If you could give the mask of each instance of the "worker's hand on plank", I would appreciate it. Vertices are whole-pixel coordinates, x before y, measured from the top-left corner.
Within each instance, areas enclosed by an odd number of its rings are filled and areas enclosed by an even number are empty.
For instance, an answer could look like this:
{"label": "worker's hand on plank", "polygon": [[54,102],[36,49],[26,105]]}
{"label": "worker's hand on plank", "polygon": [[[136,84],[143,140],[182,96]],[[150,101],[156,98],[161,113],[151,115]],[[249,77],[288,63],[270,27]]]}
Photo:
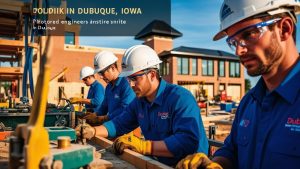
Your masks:
{"label": "worker's hand on plank", "polygon": [[189,155],[177,163],[176,169],[196,169],[201,167],[207,169],[223,169],[219,164],[212,161],[203,153],[194,153],[196,154]]}
{"label": "worker's hand on plank", "polygon": [[73,104],[77,103],[81,103],[82,99],[83,98],[75,97],[71,97],[70,100],[71,103]]}
{"label": "worker's hand on plank", "polygon": [[91,114],[84,116],[83,119],[86,119],[86,122],[91,125],[94,126],[101,125],[105,122],[109,120],[108,116],[106,115],[102,116],[98,116],[94,113],[91,113]]}
{"label": "worker's hand on plank", "polygon": [[81,139],[90,139],[94,137],[96,132],[95,128],[86,123],[84,124],[79,124],[75,129],[77,137]]}
{"label": "worker's hand on plank", "polygon": [[127,134],[122,136],[121,136],[115,140],[112,146],[115,153],[118,154],[122,154],[124,150],[125,149],[127,148],[142,154],[147,155],[151,155],[152,145],[151,141],[147,140],[143,140],[137,137],[132,134]]}

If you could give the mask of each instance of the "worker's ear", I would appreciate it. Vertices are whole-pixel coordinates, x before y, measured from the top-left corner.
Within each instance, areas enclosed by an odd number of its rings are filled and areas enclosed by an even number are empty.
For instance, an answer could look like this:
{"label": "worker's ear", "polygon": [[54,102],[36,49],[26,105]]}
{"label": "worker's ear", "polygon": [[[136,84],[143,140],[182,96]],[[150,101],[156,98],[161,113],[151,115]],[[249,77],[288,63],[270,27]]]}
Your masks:
{"label": "worker's ear", "polygon": [[151,81],[153,81],[156,77],[156,72],[155,71],[151,71],[147,74],[150,74]]}
{"label": "worker's ear", "polygon": [[293,20],[289,17],[285,17],[283,18],[282,19],[280,23],[279,21],[280,37],[282,41],[284,41],[288,39],[288,38],[292,38],[293,33],[294,29],[294,24]]}

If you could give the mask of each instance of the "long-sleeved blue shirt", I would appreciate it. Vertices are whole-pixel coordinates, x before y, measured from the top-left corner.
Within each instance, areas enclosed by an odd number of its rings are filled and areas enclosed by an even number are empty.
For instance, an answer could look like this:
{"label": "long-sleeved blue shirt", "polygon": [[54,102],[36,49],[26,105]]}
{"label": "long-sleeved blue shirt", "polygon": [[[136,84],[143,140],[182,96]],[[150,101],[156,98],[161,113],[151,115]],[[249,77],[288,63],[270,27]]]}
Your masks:
{"label": "long-sleeved blue shirt", "polygon": [[168,149],[174,156],[173,158],[163,157],[155,157],[162,163],[172,166],[176,165],[179,160],[190,154],[197,152],[201,152],[208,153],[208,143],[207,139],[200,114],[200,110],[192,94],[187,90],[177,85],[169,84],[162,80],[161,79],[154,103],[150,103],[144,98],[137,98],[126,108],[123,114],[104,124],[108,131],[110,137],[118,136],[129,132],[139,126],[140,126],[143,134],[146,140],[158,141],[162,140],[165,142]]}
{"label": "long-sleeved blue shirt", "polygon": [[119,77],[116,82],[114,86],[110,83],[107,86],[105,90],[105,95],[104,100],[98,112],[97,110],[97,115],[104,115],[108,114],[109,119],[112,119],[122,113],[124,109],[135,97],[135,94],[129,84],[125,77]]}
{"label": "long-sleeved blue shirt", "polygon": [[300,85],[300,60],[289,73],[282,83],[274,90],[270,92],[268,92],[262,77],[256,86],[244,96],[237,110],[235,119],[233,123],[231,132],[224,142],[224,146],[215,153],[214,156],[221,156],[229,158],[234,164],[235,168],[244,169],[285,169],[300,168]]}
{"label": "long-sleeved blue shirt", "polygon": [[90,87],[88,92],[87,99],[90,99],[91,103],[90,105],[88,104],[87,104],[84,106],[88,109],[92,109],[93,112],[97,112],[97,111],[100,107],[103,101],[104,97],[104,89],[102,85],[96,80],[94,80],[96,81],[92,83]]}

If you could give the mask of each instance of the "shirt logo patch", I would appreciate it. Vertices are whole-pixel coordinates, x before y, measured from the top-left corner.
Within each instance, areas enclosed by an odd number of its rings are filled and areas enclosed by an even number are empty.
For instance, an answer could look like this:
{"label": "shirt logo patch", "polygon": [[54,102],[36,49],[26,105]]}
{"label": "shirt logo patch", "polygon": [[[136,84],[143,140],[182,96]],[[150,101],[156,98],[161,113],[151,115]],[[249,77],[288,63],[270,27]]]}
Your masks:
{"label": "shirt logo patch", "polygon": [[239,125],[242,127],[246,127],[244,128],[248,127],[248,126],[250,123],[250,121],[246,119],[242,119]]}
{"label": "shirt logo patch", "polygon": [[139,112],[138,117],[139,119],[143,119],[144,118],[144,114],[140,113]]}
{"label": "shirt logo patch", "polygon": [[115,94],[114,97],[115,99],[119,99],[121,97],[119,95]]}
{"label": "shirt logo patch", "polygon": [[288,117],[287,121],[285,125],[285,127],[290,129],[292,131],[300,132],[300,118],[296,118]]}
{"label": "shirt logo patch", "polygon": [[169,118],[169,112],[158,112],[158,117],[162,118],[160,119],[165,119]]}

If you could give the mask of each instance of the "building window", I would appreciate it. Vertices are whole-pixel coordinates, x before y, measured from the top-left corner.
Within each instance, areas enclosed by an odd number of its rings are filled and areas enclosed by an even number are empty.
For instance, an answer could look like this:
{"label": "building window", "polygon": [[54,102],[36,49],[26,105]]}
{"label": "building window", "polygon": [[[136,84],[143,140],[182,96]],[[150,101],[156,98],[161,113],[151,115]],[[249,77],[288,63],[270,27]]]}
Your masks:
{"label": "building window", "polygon": [[69,44],[74,45],[75,43],[75,33],[73,32],[65,32],[65,44]]}
{"label": "building window", "polygon": [[192,75],[197,75],[198,66],[197,65],[197,59],[195,58],[190,59],[192,60]]}
{"label": "building window", "polygon": [[218,73],[219,77],[225,77],[225,61],[220,60],[218,63]]}
{"label": "building window", "polygon": [[169,75],[169,62],[166,60],[164,60],[160,65],[160,72],[161,76],[164,76]]}
{"label": "building window", "polygon": [[230,62],[229,65],[230,63],[229,72],[230,72],[229,75],[231,77],[240,77],[240,63],[238,62]]}
{"label": "building window", "polygon": [[212,76],[214,75],[213,68],[214,70],[213,65],[213,60],[207,60],[203,59],[202,62],[202,75],[205,76]]}
{"label": "building window", "polygon": [[177,57],[177,74],[182,75],[188,75],[189,73],[189,59],[187,58]]}

